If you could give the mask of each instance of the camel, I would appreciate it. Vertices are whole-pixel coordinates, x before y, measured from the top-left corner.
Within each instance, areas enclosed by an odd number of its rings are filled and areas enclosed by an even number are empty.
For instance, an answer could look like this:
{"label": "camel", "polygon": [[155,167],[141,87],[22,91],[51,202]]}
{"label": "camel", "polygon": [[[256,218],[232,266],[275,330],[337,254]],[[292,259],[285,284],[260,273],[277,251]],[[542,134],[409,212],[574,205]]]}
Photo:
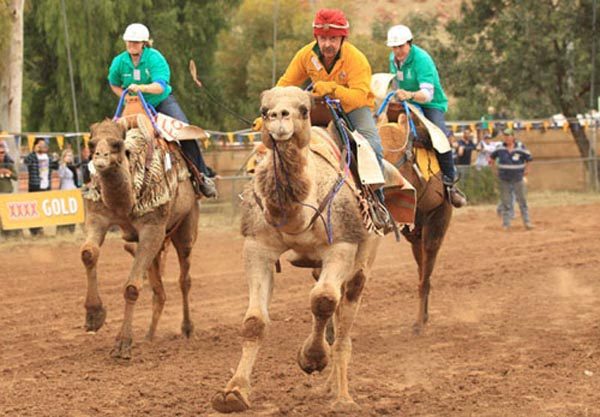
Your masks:
{"label": "camel", "polygon": [[[129,130],[115,122],[107,120],[91,126],[90,146],[94,171],[92,183],[84,194],[86,213],[85,229],[87,238],[81,248],[81,258],[87,273],[86,318],[86,331],[94,332],[101,328],[107,315],[98,291],[97,266],[101,246],[110,227],[117,224],[122,230],[126,241],[138,243],[128,243],[125,248],[134,255],[134,261],[124,288],[125,308],[124,320],[111,355],[116,358],[131,359],[133,310],[146,276],[153,290],[153,315],[146,339],[152,340],[166,299],[161,277],[164,266],[164,256],[168,241],[172,242],[178,255],[180,270],[179,282],[183,297],[183,312],[182,333],[188,337],[193,333],[193,325],[190,318],[188,296],[191,284],[190,272],[190,256],[197,234],[199,208],[186,166],[178,150],[167,153],[164,148],[152,146],[140,129]],[[165,158],[173,160],[171,170],[165,170]]]}
{"label": "camel", "polygon": [[[260,347],[265,339],[269,322],[269,306],[272,296],[275,264],[283,253],[289,250],[322,263],[322,271],[309,296],[313,322],[311,332],[299,350],[297,357],[298,365],[307,373],[322,371],[331,361],[331,371],[325,387],[335,397],[332,405],[336,410],[357,407],[348,390],[348,366],[351,354],[350,333],[381,237],[367,231],[363,224],[356,196],[349,186],[343,185],[333,197],[331,192],[342,177],[340,171],[310,149],[311,127],[309,114],[311,103],[309,94],[296,87],[274,87],[261,95],[261,111],[264,121],[261,134],[262,141],[269,150],[268,155],[257,165],[255,175],[243,193],[241,232],[245,238],[243,250],[244,265],[249,287],[249,305],[242,323],[241,334],[243,340],[241,358],[236,371],[223,390],[218,392],[212,399],[212,407],[219,412],[236,412],[250,408],[250,377]],[[336,329],[336,342],[330,347],[325,339],[325,325],[332,315]],[[324,201],[331,203],[331,245],[326,226],[327,210],[320,216],[316,214]]]}
{"label": "camel", "polygon": [[[417,207],[414,228],[410,231],[406,226],[401,232],[411,244],[413,255],[418,266],[419,284],[418,290],[420,299],[417,318],[413,326],[413,332],[418,335],[423,331],[429,317],[428,309],[429,305],[430,279],[441,246],[452,216],[452,206],[444,195],[444,190],[439,173],[432,172],[429,168],[427,172],[420,172],[415,167],[415,158],[419,152],[427,161],[425,166],[438,165],[434,153],[425,154],[425,148],[415,149],[412,158],[401,164],[400,163],[406,150],[405,145],[407,136],[408,122],[406,115],[402,113],[398,117],[397,122],[387,123],[385,116],[378,121],[378,127],[384,150],[384,158],[396,166],[400,172],[415,188],[417,192]],[[428,137],[428,133],[424,126],[417,124],[417,131],[420,138]],[[432,177],[428,182],[422,177]]]}

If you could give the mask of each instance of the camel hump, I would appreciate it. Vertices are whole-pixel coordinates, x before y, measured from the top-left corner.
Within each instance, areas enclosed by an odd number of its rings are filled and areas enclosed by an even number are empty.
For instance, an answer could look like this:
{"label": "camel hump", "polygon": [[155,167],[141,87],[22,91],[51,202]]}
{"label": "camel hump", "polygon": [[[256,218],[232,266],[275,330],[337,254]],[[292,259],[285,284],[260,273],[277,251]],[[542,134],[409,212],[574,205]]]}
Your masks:
{"label": "camel hump", "polygon": [[313,126],[311,129],[311,136],[310,149],[322,157],[331,165],[336,169],[339,169],[341,165],[341,151],[336,141],[325,128]]}

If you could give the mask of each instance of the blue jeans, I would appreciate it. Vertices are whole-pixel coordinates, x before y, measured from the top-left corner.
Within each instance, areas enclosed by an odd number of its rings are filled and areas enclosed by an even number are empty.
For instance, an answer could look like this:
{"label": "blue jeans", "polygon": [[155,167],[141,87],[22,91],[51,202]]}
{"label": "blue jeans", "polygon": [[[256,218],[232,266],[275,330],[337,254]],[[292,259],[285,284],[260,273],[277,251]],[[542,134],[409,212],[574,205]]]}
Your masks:
{"label": "blue jeans", "polygon": [[[209,171],[204,160],[198,144],[196,140],[183,140],[179,142],[183,153],[195,164],[199,171],[208,176],[211,176],[212,169]],[[181,121],[189,124],[189,121],[177,101],[173,95],[169,95],[166,99],[161,102],[156,108],[157,111]]]}
{"label": "blue jeans", "polygon": [[524,181],[511,182],[500,180],[500,189],[502,209],[503,226],[507,227],[510,226],[511,218],[511,212],[514,212],[513,205],[513,198],[516,199],[520,209],[522,219],[525,225],[529,224],[530,220],[528,211],[528,207],[526,199],[526,187]]}
{"label": "blue jeans", "polygon": [[357,131],[368,141],[376,155],[378,162],[383,173],[383,150],[380,137],[370,108],[365,106],[354,110],[347,114],[349,119]]}
{"label": "blue jeans", "polygon": [[[450,180],[454,180],[456,177],[456,170],[452,156],[452,150],[440,155],[436,150],[436,154],[442,173]],[[426,108],[422,107],[424,116],[443,131],[447,137],[452,133],[445,127],[445,121],[444,112],[436,108]]]}

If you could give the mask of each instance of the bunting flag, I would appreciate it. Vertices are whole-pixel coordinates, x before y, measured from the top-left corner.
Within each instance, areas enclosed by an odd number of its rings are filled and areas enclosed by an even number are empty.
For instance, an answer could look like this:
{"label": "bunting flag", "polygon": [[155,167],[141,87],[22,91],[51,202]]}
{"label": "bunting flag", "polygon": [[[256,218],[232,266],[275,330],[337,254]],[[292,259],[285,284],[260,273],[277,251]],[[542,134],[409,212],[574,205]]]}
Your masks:
{"label": "bunting flag", "polygon": [[28,135],[27,138],[28,144],[28,148],[30,152],[34,149],[33,148],[36,137],[35,135]]}
{"label": "bunting flag", "polygon": [[494,122],[490,121],[488,121],[488,130],[490,134],[493,134],[494,130]]}
{"label": "bunting flag", "polygon": [[565,132],[569,130],[569,123],[566,119],[563,124],[563,131],[565,131]]}
{"label": "bunting flag", "polygon": [[234,133],[232,132],[227,132],[227,139],[229,143],[233,143],[234,139]]}
{"label": "bunting flag", "polygon": [[58,135],[56,138],[58,146],[60,150],[63,150],[64,146],[64,143],[65,137],[61,135]]}
{"label": "bunting flag", "polygon": [[476,130],[476,125],[473,123],[469,125],[470,130],[473,132],[477,131]]}
{"label": "bunting flag", "polygon": [[512,121],[507,121],[507,126],[508,128],[513,129],[514,127],[514,122]]}
{"label": "bunting flag", "polygon": [[526,122],[524,125],[526,131],[528,132],[530,131],[532,127],[532,123],[530,122]]}
{"label": "bunting flag", "polygon": [[453,123],[451,125],[451,129],[453,133],[456,133],[458,129],[458,125]]}
{"label": "bunting flag", "polygon": [[88,148],[88,144],[90,139],[90,134],[85,134],[83,135],[83,139],[84,147],[87,148]]}

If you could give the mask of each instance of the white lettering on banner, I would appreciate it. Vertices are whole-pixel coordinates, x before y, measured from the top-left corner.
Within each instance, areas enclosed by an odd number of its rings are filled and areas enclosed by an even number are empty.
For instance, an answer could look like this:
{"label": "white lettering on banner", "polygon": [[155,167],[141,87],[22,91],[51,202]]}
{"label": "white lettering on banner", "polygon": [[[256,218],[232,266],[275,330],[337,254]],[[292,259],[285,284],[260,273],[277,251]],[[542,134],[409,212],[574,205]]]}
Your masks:
{"label": "white lettering on banner", "polygon": [[72,197],[67,198],[69,199],[60,198],[56,198],[43,200],[42,205],[42,210],[45,215],[49,217],[52,216],[69,215],[77,213],[78,208],[78,204],[76,199]]}

